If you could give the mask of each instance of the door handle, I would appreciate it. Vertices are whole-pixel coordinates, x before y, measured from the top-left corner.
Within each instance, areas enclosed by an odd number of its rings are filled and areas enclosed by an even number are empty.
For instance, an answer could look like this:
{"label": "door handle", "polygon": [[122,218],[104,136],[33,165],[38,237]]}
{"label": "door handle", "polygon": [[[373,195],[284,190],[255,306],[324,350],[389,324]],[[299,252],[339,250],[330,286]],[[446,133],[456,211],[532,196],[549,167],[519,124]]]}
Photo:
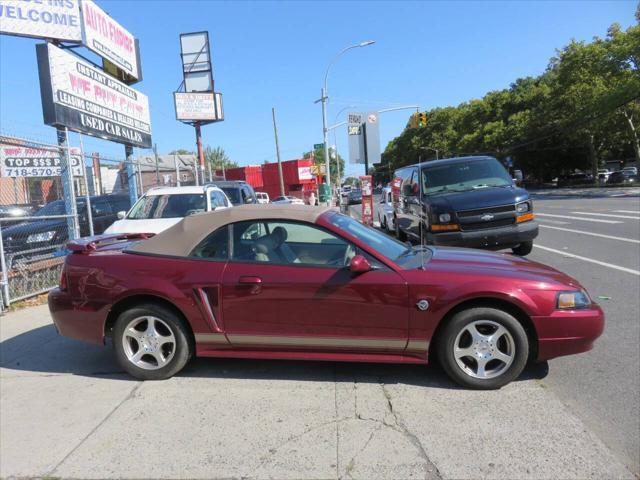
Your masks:
{"label": "door handle", "polygon": [[262,283],[262,278],[258,276],[240,276],[239,281],[238,283],[242,285],[261,285]]}

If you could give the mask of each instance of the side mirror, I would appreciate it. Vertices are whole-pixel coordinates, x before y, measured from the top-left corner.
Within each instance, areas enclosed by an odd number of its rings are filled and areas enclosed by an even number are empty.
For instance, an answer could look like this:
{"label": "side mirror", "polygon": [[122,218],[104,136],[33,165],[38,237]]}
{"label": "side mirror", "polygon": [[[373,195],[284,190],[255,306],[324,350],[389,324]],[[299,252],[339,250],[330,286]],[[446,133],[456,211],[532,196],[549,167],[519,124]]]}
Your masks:
{"label": "side mirror", "polygon": [[402,192],[403,196],[411,196],[413,195],[413,191],[412,190],[411,185],[407,184],[402,186]]}
{"label": "side mirror", "polygon": [[120,211],[118,212],[117,213],[117,218],[120,219],[124,219],[126,216],[126,211]]}
{"label": "side mirror", "polygon": [[356,254],[351,260],[350,266],[349,268],[352,273],[358,274],[367,272],[372,269],[371,265],[367,259],[362,255]]}

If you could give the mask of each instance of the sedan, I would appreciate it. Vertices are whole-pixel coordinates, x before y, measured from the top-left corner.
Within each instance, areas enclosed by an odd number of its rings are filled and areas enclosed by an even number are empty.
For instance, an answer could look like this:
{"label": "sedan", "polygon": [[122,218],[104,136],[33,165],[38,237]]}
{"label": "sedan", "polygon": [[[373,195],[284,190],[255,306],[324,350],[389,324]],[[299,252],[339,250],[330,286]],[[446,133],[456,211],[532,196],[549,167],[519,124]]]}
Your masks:
{"label": "sedan", "polygon": [[621,170],[623,171],[618,171],[611,173],[607,181],[607,184],[625,184],[629,185],[638,182],[638,176],[633,174],[629,171]]}
{"label": "sedan", "polygon": [[272,202],[272,203],[277,204],[287,204],[304,205],[304,201],[301,199],[296,197],[290,196],[279,196],[281,197],[276,197]]}
{"label": "sedan", "polygon": [[166,379],[180,372],[193,356],[239,358],[354,361],[424,364],[437,359],[451,378],[467,388],[497,389],[518,377],[529,360],[540,361],[590,350],[604,327],[603,312],[576,280],[547,266],[511,255],[468,249],[409,246],[330,208],[290,205],[246,205],[231,209],[192,215],[158,235],[130,234],[97,237],[70,242],[59,286],[49,293],[49,308],[59,334],[101,345],[110,337],[118,364],[138,379]]}

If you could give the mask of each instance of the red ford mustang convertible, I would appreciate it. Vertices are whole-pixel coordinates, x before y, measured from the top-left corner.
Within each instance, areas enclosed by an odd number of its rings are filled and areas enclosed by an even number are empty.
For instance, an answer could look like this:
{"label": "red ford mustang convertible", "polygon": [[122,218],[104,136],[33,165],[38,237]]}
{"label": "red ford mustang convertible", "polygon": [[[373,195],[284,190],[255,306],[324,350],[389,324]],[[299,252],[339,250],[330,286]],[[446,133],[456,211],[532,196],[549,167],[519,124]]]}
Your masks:
{"label": "red ford mustang convertible", "polygon": [[577,281],[551,268],[516,256],[469,249],[410,247],[333,210],[306,206],[245,205],[227,210],[193,215],[158,235],[107,235],[70,243],[59,287],[49,294],[49,305],[56,327],[62,335],[99,344],[111,336],[117,360],[126,371],[139,379],[165,379],[179,372],[193,356],[414,363],[425,364],[436,357],[451,378],[466,387],[487,389],[498,388],[518,377],[528,360],[542,360],[589,350],[604,328],[603,313]]}

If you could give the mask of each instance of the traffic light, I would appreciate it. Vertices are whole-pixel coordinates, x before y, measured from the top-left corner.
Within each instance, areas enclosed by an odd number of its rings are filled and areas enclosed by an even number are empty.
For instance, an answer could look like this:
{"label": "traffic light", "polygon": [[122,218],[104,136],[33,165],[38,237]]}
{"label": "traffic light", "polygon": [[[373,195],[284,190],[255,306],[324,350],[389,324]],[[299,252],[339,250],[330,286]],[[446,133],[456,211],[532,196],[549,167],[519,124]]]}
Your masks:
{"label": "traffic light", "polygon": [[418,127],[421,128],[426,127],[427,120],[427,116],[425,112],[422,112],[418,113]]}

